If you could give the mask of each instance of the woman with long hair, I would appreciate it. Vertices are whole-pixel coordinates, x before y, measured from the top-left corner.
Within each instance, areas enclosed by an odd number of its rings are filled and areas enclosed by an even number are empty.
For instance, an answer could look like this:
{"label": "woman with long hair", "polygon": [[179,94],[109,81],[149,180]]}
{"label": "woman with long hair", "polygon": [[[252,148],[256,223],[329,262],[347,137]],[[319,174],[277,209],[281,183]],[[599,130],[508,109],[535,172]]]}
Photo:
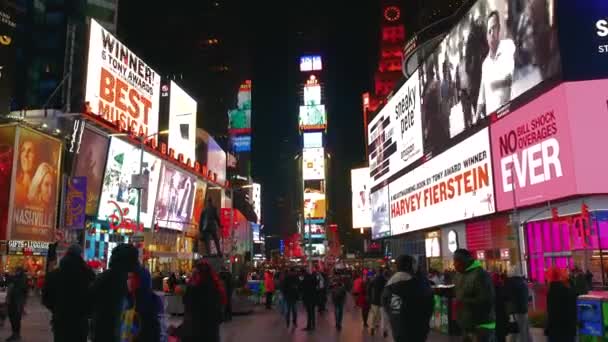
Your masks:
{"label": "woman with long hair", "polygon": [[222,309],[227,302],[226,292],[218,275],[207,262],[201,261],[194,267],[192,276],[183,298],[184,308],[184,319],[181,328],[181,336],[183,342],[193,342],[197,341],[214,342],[220,342],[220,336],[219,327],[222,320]]}
{"label": "woman with long hair", "polygon": [[55,181],[56,175],[55,170],[49,163],[41,163],[38,167],[32,179],[27,196],[30,204],[39,205],[44,207],[48,207],[52,205],[54,192],[55,192]]}

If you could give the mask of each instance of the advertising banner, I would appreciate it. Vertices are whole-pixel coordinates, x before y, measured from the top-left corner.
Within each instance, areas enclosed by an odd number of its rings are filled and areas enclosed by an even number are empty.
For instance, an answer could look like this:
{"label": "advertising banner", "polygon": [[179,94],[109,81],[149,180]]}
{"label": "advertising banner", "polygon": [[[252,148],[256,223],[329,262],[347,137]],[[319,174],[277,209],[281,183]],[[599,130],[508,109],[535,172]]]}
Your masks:
{"label": "advertising banner", "polygon": [[207,143],[207,165],[209,170],[211,170],[217,174],[217,178],[216,182],[220,184],[224,184],[226,180],[226,154],[216,141],[209,135]]}
{"label": "advertising banner", "polygon": [[560,1],[558,6],[559,22],[559,30],[561,53],[563,61],[563,71],[565,80],[588,80],[604,78],[608,77],[608,2],[604,0],[587,0],[583,1]]}
{"label": "advertising banner", "polygon": [[323,146],[323,133],[321,132],[310,132],[308,133],[303,133],[303,144],[305,149],[308,148],[322,148]]}
{"label": "advertising banner", "polygon": [[371,206],[372,210],[372,238],[375,239],[392,235],[391,234],[391,229],[389,215],[389,197],[388,186],[385,186],[370,195]]}
{"label": "advertising banner", "polygon": [[321,105],[300,106],[299,115],[299,126],[301,131],[314,130],[324,130],[326,127],[326,112],[325,105],[319,104]]}
{"label": "advertising banner", "polygon": [[[324,181],[318,180],[304,181],[304,217],[306,221],[305,224],[323,224],[326,214],[326,207],[325,186]],[[321,221],[315,221],[315,219],[319,219]]]}
{"label": "advertising banner", "polygon": [[304,105],[309,106],[316,105],[320,105],[321,103],[321,86],[318,84],[315,84],[311,85],[305,85],[304,88]]}
{"label": "advertising banner", "polygon": [[489,214],[495,212],[489,136],[486,128],[393,182],[389,185],[390,203],[390,222],[392,236],[404,233]]}
{"label": "advertising banner", "polygon": [[155,216],[154,220],[160,227],[178,230],[182,230],[188,227],[192,220],[192,214],[194,198],[196,191],[196,179],[189,174],[180,172],[175,168],[167,164],[164,164],[156,203]]}
{"label": "advertising banner", "polygon": [[372,213],[370,199],[370,186],[369,168],[362,168],[351,170],[352,207],[352,228],[367,228],[372,227]]}
{"label": "advertising banner", "polygon": [[65,229],[69,230],[84,229],[85,223],[85,211],[87,203],[86,197],[87,195],[87,177],[69,177],[66,183],[65,198]]}
{"label": "advertising banner", "polygon": [[27,128],[19,127],[17,135],[18,154],[16,159],[17,163],[15,170],[14,187],[11,204],[12,219],[9,239],[14,240],[53,241],[57,214],[60,174],[59,175],[62,148],[62,144],[59,140]]}
{"label": "advertising banner", "polygon": [[251,89],[251,80],[247,80],[240,86],[237,98],[237,108],[228,111],[229,123],[229,131],[231,135],[250,134],[251,132],[251,112],[252,108]]}
{"label": "advertising banner", "polygon": [[324,148],[312,148],[310,149],[303,149],[303,180],[321,180],[325,179],[325,169]]}
{"label": "advertising banner", "polygon": [[261,185],[258,183],[253,183],[252,186],[252,204],[253,208],[258,220],[257,223],[261,223]]}
{"label": "advertising banner", "polygon": [[300,57],[300,71],[304,72],[307,71],[313,71],[322,70],[322,60],[321,56],[317,55],[307,55]]}
{"label": "advertising banner", "polygon": [[13,163],[15,152],[16,125],[8,125],[4,126],[0,126],[0,189],[5,189],[0,192],[0,239],[5,240],[7,239],[7,225],[9,217],[10,200],[10,196],[12,189],[11,181],[12,179]]}
{"label": "advertising banner", "polygon": [[[117,215],[123,219],[127,219],[134,223],[136,222],[138,205],[138,190],[132,186],[132,176],[140,173],[140,148],[117,138],[112,138],[109,147],[99,207],[98,216],[100,220],[108,220]],[[152,226],[153,211],[155,205],[161,165],[161,160],[151,154],[144,152],[144,162],[142,170],[147,180],[147,188],[143,189],[141,202],[140,223],[147,228]]]}
{"label": "advertising banner", "polygon": [[559,86],[501,120],[491,126],[492,145],[496,185],[496,200],[498,210],[502,210],[529,205],[557,198],[566,193],[574,194],[576,190],[576,179],[570,141],[570,132],[567,114],[566,87]]}
{"label": "advertising banner", "polygon": [[196,158],[195,152],[196,140],[197,110],[197,102],[175,83],[171,80],[170,85],[169,116],[169,124],[168,147],[173,149],[176,155],[183,154],[185,160],[190,159],[193,163]]}
{"label": "advertising banner", "polygon": [[89,129],[85,128],[81,140],[79,153],[75,156],[73,177],[87,177],[86,187],[87,185],[86,198],[86,215],[92,216],[96,216],[100,200],[100,194],[102,186],[104,167],[106,163],[109,144],[108,138]]}
{"label": "advertising banner", "polygon": [[11,101],[15,84],[14,83],[15,79],[14,75],[16,66],[15,31],[16,25],[16,15],[14,7],[8,5],[8,2],[3,2],[0,6],[0,115],[8,114],[10,111]]}
{"label": "advertising banner", "polygon": [[231,138],[232,143],[234,152],[237,153],[251,152],[251,136],[247,135],[243,135],[245,136],[235,136]]}
{"label": "advertising banner", "polygon": [[111,124],[118,123],[121,129],[130,131],[137,136],[147,137],[158,132],[158,127],[160,92],[161,77],[141,59],[131,51],[95,20],[91,20],[90,25],[89,47],[87,65],[85,101],[88,105],[87,112]]}
{"label": "advertising banner", "polygon": [[423,156],[423,135],[421,117],[421,107],[417,74],[416,72],[394,95],[368,126],[369,148],[369,160],[371,180],[371,186],[374,187],[386,180],[397,172],[403,169]]}
{"label": "advertising banner", "polygon": [[198,180],[196,182],[196,190],[194,198],[194,202],[192,218],[191,225],[185,229],[186,234],[191,237],[195,237],[198,236],[200,219],[202,213],[206,204],[205,199],[206,201],[207,183],[202,181]]}

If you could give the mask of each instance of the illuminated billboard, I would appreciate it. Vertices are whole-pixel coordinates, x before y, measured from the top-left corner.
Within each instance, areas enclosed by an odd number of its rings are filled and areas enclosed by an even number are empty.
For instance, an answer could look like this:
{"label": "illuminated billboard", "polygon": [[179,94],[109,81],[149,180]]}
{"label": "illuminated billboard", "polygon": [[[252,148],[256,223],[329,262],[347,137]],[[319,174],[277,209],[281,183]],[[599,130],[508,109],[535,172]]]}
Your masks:
{"label": "illuminated billboard", "polygon": [[304,131],[309,130],[324,130],[326,127],[326,112],[325,105],[312,105],[310,106],[300,106],[299,113],[299,124],[300,130]]}
{"label": "illuminated billboard", "polygon": [[217,173],[217,183],[222,184],[226,181],[226,161],[227,155],[215,140],[215,139],[208,135],[207,146],[207,165],[208,169],[213,171]]}
{"label": "illuminated billboard", "polygon": [[323,146],[323,133],[321,132],[313,132],[309,133],[304,133],[303,136],[304,147],[305,149],[310,148],[322,148]]}
{"label": "illuminated billboard", "polygon": [[325,169],[324,148],[309,148],[303,150],[303,180],[321,180],[325,179]]}
{"label": "illuminated billboard", "polygon": [[[123,211],[123,217],[135,222],[137,214],[138,191],[131,186],[132,176],[140,173],[140,150],[138,146],[134,146],[117,138],[112,138],[109,147],[99,207],[98,216],[100,220],[110,220],[111,216]],[[147,189],[142,190],[140,221],[144,227],[151,227],[161,166],[161,160],[150,153],[144,152],[144,161],[142,170],[148,181]]]}
{"label": "illuminated billboard", "polygon": [[238,153],[249,152],[251,151],[251,136],[247,135],[242,135],[244,136],[235,136],[231,138],[234,153]]}
{"label": "illuminated billboard", "polygon": [[261,185],[257,183],[253,183],[252,186],[252,204],[253,208],[258,220],[257,223],[261,223]]}
{"label": "illuminated billboard", "polygon": [[183,154],[185,160],[190,160],[195,161],[196,157],[195,153],[196,141],[197,109],[197,102],[175,83],[176,82],[170,81],[169,123],[168,147],[173,149],[176,155]]}
{"label": "illuminated billboard", "polygon": [[368,167],[351,170],[352,207],[352,228],[367,228],[372,226],[372,215],[370,199],[370,178],[369,169]]}
{"label": "illuminated billboard", "polygon": [[389,215],[390,214],[388,186],[386,186],[370,194],[370,198],[372,211],[372,238],[375,239],[383,237],[390,236],[391,230]]}
{"label": "illuminated billboard", "polygon": [[317,84],[315,85],[305,85],[304,88],[304,105],[310,106],[311,105],[320,105],[321,103],[321,86]]}
{"label": "illuminated billboard", "polygon": [[322,70],[322,60],[321,56],[317,55],[307,55],[300,57],[300,71],[304,72],[307,71],[313,71]]}
{"label": "illuminated billboard", "polygon": [[74,177],[87,177],[86,214],[90,216],[96,216],[100,199],[100,193],[102,186],[102,181],[104,176],[103,172],[104,170],[103,166],[106,162],[109,143],[109,139],[107,137],[95,132],[90,129],[84,129],[79,151],[75,158],[73,173]]}
{"label": "illuminated billboard", "polygon": [[324,192],[314,189],[306,188],[304,192],[304,214],[306,219],[311,218],[324,219],[326,216],[326,197]]}
{"label": "illuminated billboard", "polygon": [[149,136],[158,132],[158,125],[161,77],[142,60],[94,20],[90,20],[89,46],[87,63],[85,102],[88,106],[86,112],[97,116],[101,119],[111,124],[118,122],[121,129],[127,130],[138,136]]}
{"label": "illuminated billboard", "polygon": [[251,98],[251,81],[247,80],[240,86],[237,98],[237,108],[228,111],[229,123],[229,131],[231,135],[242,134],[251,134],[251,111],[252,107]]}
{"label": "illuminated billboard", "polygon": [[178,230],[183,230],[188,228],[191,222],[191,217],[193,210],[194,200],[196,192],[196,178],[189,174],[182,172],[168,164],[164,164],[161,180],[158,191],[158,196],[155,209],[155,221],[160,227]]}

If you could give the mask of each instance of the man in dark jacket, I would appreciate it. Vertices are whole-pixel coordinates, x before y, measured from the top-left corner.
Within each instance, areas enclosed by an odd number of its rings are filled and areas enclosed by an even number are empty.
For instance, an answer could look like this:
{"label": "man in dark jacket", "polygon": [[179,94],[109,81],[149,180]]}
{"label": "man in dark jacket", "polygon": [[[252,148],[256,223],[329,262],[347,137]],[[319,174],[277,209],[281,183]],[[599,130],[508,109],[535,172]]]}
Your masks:
{"label": "man in dark jacket", "polygon": [[376,275],[368,284],[367,293],[369,302],[371,306],[369,317],[369,321],[371,325],[371,329],[370,334],[373,336],[380,326],[381,319],[382,301],[382,296],[387,280],[384,275],[383,270],[379,269],[376,274]]}
{"label": "man in dark jacket", "polygon": [[528,312],[529,292],[528,286],[526,281],[519,271],[518,267],[513,267],[505,283],[505,291],[507,298],[507,312],[515,317],[515,319],[518,325],[517,342],[527,342],[531,341]]}
{"label": "man in dark jacket", "polygon": [[303,282],[302,280],[301,287],[302,299],[304,304],[306,308],[307,316],[307,325],[304,330],[310,331],[315,329],[316,325],[316,315],[315,308],[318,302],[317,293],[318,285],[316,276],[313,273],[305,272]]}
{"label": "man in dark jacket", "polygon": [[300,282],[295,269],[292,268],[286,276],[284,280],[281,284],[281,291],[283,295],[285,301],[286,307],[286,323],[288,328],[290,324],[290,318],[292,318],[293,327],[297,327],[297,308],[296,306],[298,298],[298,293],[300,285]]}
{"label": "man in dark jacket", "polygon": [[385,287],[382,297],[382,303],[389,317],[394,340],[398,342],[406,341],[411,342],[422,342],[426,341],[429,331],[429,323],[433,310],[433,293],[428,280],[421,276],[416,275],[414,258],[408,255],[402,255],[397,260],[397,272],[390,278]]}
{"label": "man in dark jacket", "polygon": [[95,281],[92,288],[93,312],[93,342],[115,342],[120,341],[120,335],[121,317],[125,302],[128,295],[128,289],[127,285],[129,272],[134,272],[139,268],[138,251],[133,245],[127,244],[121,244],[113,249],[109,265],[109,269],[103,272]]}
{"label": "man in dark jacket", "polygon": [[199,220],[200,238],[204,241],[207,255],[210,255],[210,243],[209,239],[212,238],[214,242],[218,256],[222,257],[222,253],[219,241],[218,230],[221,225],[218,212],[216,207],[215,207],[211,198],[208,198],[207,205],[202,212]]}
{"label": "man in dark jacket", "polygon": [[65,256],[61,259],[59,268],[48,273],[42,291],[42,304],[51,311],[54,342],[86,342],[89,328],[88,321],[91,311],[91,304],[90,287],[95,278],[95,274],[85,262],[82,256],[82,248],[78,245],[71,245]]}
{"label": "man in dark jacket", "polygon": [[457,308],[456,318],[463,332],[465,341],[476,341],[481,342],[494,340],[496,326],[495,315],[495,296],[493,283],[491,278],[487,272],[483,269],[481,263],[473,258],[470,252],[465,249],[459,249],[454,252],[454,267],[458,273],[455,280],[455,297]]}
{"label": "man in dark jacket", "polygon": [[8,314],[12,329],[12,334],[6,341],[20,341],[21,321],[28,293],[27,277],[24,268],[20,267],[15,270],[15,275],[10,279],[7,292],[6,300],[8,308]]}

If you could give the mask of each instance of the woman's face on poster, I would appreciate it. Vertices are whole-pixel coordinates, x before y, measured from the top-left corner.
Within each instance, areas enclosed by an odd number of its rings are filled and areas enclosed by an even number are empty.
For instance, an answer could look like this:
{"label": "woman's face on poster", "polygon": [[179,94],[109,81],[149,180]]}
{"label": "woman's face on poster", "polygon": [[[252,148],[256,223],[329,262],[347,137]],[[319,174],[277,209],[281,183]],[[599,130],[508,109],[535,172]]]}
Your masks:
{"label": "woman's face on poster", "polygon": [[47,173],[44,177],[40,187],[40,197],[41,201],[45,204],[47,204],[51,203],[53,195],[54,185],[54,181],[53,176],[51,173]]}
{"label": "woman's face on poster", "polygon": [[26,173],[32,173],[34,166],[34,161],[35,157],[34,144],[30,141],[26,141],[21,145],[20,154],[20,162],[22,171]]}

